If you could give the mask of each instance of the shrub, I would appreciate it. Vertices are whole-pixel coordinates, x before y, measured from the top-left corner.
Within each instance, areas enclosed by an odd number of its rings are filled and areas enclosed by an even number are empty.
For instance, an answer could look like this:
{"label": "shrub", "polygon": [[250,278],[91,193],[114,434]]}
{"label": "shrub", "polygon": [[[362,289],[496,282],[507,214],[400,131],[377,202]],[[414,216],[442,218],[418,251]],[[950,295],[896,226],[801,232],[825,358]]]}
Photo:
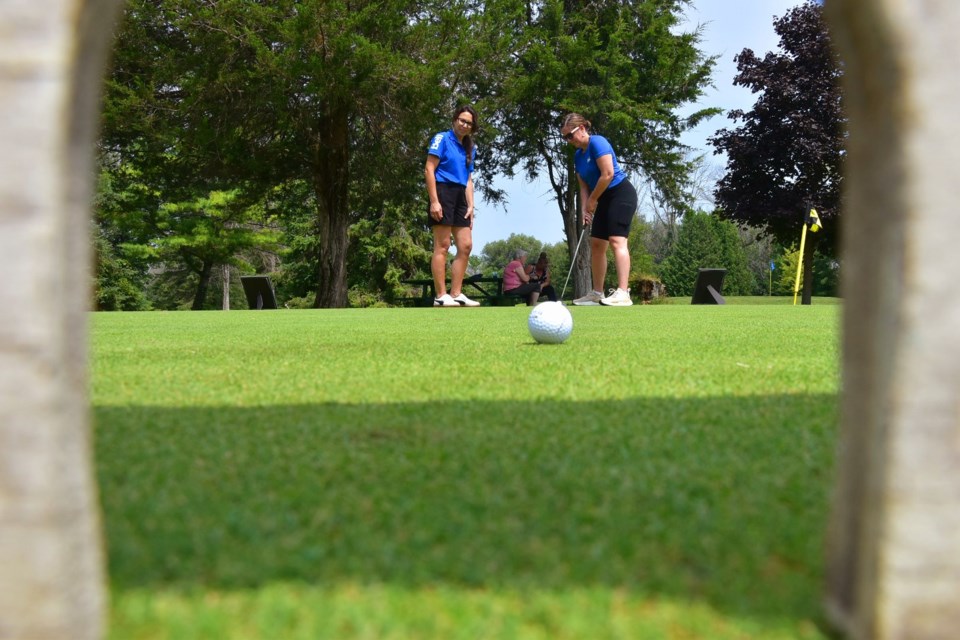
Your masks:
{"label": "shrub", "polygon": [[296,309],[308,309],[313,308],[314,297],[310,296],[304,296],[300,297],[292,297],[282,304],[283,308]]}
{"label": "shrub", "polygon": [[377,307],[381,308],[391,306],[385,302],[379,293],[370,292],[359,287],[351,287],[348,291],[348,306],[355,308],[366,308]]}

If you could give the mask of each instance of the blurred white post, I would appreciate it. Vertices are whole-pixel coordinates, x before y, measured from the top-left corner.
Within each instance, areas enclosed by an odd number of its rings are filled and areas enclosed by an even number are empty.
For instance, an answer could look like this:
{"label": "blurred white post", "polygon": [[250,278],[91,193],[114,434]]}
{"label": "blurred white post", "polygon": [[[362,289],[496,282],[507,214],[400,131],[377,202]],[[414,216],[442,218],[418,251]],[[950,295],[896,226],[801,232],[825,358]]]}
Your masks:
{"label": "blurred white post", "polygon": [[103,63],[116,3],[112,0],[6,0],[0,3],[0,272],[4,277],[0,309],[0,638],[87,640],[103,635],[105,606],[104,567],[98,506],[92,464],[87,391],[87,313],[91,305],[89,205]]}
{"label": "blurred white post", "polygon": [[851,120],[843,221],[844,319],[842,427],[833,515],[828,536],[827,606],[832,619],[855,640],[946,639],[960,637],[960,286],[960,118],[956,115],[960,101],[960,3],[955,0],[828,0],[826,5],[834,39],[844,61],[846,107]]}

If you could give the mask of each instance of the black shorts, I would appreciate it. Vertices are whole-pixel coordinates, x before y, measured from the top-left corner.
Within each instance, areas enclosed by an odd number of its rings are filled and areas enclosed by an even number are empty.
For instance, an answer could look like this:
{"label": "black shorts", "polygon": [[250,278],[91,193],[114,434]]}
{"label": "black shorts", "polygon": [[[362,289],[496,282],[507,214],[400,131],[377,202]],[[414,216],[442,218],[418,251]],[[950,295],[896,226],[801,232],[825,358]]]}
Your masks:
{"label": "black shorts", "polygon": [[505,290],[503,293],[508,295],[525,296],[536,291],[538,294],[541,290],[541,286],[539,282],[531,281],[526,283],[522,283],[519,287],[509,290]]}
{"label": "black shorts", "polygon": [[438,199],[444,215],[440,221],[435,220],[429,213],[429,203],[427,217],[430,226],[442,225],[454,227],[470,227],[470,221],[465,217],[467,212],[466,187],[457,183],[437,182],[436,187]]}
{"label": "black shorts", "polygon": [[591,233],[591,237],[606,240],[613,236],[628,237],[631,225],[638,208],[638,196],[632,184],[626,179],[614,187],[606,189],[600,198],[593,217]]}

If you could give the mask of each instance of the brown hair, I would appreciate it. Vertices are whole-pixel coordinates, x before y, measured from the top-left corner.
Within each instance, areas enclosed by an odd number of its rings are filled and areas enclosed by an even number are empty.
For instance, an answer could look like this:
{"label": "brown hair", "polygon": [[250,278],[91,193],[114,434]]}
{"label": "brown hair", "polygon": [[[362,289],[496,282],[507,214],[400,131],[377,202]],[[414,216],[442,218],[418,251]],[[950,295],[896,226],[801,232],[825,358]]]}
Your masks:
{"label": "brown hair", "polygon": [[563,120],[561,128],[564,128],[569,126],[576,127],[583,127],[585,131],[589,132],[593,126],[585,117],[578,113],[573,112],[566,115]]}
{"label": "brown hair", "polygon": [[[461,105],[455,111],[451,122],[455,121],[461,113],[467,112],[472,115],[473,123],[471,130],[472,133],[476,133],[478,129],[478,117],[475,110],[470,105]],[[472,160],[474,143],[472,135],[466,135],[463,139],[462,143],[466,152],[466,167],[469,169]]]}

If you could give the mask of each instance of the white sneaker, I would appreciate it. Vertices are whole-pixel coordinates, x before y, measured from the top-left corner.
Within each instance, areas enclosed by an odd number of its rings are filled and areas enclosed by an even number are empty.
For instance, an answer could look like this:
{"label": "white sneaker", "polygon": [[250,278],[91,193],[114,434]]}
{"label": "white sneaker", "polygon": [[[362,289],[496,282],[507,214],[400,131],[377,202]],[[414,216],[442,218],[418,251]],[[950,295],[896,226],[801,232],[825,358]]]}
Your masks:
{"label": "white sneaker", "polygon": [[603,294],[597,291],[592,291],[582,297],[574,300],[573,299],[572,304],[578,306],[599,306]]}
{"label": "white sneaker", "polygon": [[618,288],[615,290],[611,290],[609,296],[600,300],[600,304],[606,306],[631,306],[633,303],[629,293],[629,289],[625,290]]}
{"label": "white sneaker", "polygon": [[458,307],[461,305],[453,299],[449,294],[445,294],[435,299],[434,300],[433,306],[438,307]]}
{"label": "white sneaker", "polygon": [[457,296],[452,298],[453,301],[461,306],[471,307],[475,307],[480,306],[480,302],[470,299],[462,293]]}

